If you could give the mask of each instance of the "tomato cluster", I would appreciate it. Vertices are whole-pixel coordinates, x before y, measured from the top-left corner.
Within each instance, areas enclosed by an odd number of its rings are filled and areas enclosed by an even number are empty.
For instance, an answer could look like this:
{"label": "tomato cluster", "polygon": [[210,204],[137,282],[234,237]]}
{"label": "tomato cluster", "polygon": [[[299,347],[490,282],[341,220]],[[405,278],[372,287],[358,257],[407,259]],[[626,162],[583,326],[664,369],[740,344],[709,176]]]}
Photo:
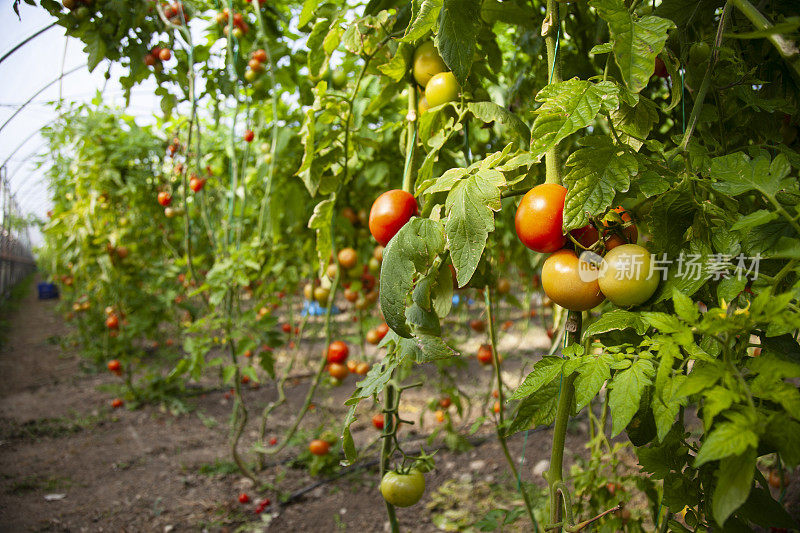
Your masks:
{"label": "tomato cluster", "polygon": [[441,57],[437,49],[432,41],[425,41],[416,48],[413,63],[413,75],[415,80],[424,91],[424,95],[420,99],[418,103],[418,111],[421,115],[430,107],[435,107],[458,99],[460,87],[453,73],[447,70],[447,66]]}
{"label": "tomato cluster", "polygon": [[249,26],[240,13],[233,12],[232,18],[228,8],[225,8],[216,15],[216,22],[221,26],[223,26],[223,34],[228,37],[229,31],[229,22],[232,21],[233,27],[232,35],[238,40],[242,39],[249,31]]}
{"label": "tomato cluster", "polygon": [[259,49],[250,53],[250,58],[248,62],[248,67],[245,73],[245,79],[252,84],[265,70],[264,64],[267,60],[267,55],[265,49]]}
{"label": "tomato cluster", "polygon": [[653,259],[646,249],[635,244],[638,237],[638,231],[629,213],[621,207],[612,210],[603,218],[601,232],[591,224],[571,232],[571,238],[581,247],[606,254],[599,266],[581,260],[573,249],[564,248],[568,239],[563,230],[563,213],[567,189],[560,185],[546,183],[533,188],[522,198],[515,216],[515,226],[518,237],[525,246],[539,253],[551,253],[542,267],[541,281],[545,294],[556,304],[573,311],[584,311],[594,308],[607,298],[617,306],[628,307],[644,303],[653,295],[658,285],[658,277],[651,267]]}
{"label": "tomato cluster", "polygon": [[164,48],[156,46],[152,48],[149,54],[144,57],[144,61],[147,66],[153,67],[159,72],[163,67],[161,63],[162,62],[171,60],[172,54],[169,48]]}

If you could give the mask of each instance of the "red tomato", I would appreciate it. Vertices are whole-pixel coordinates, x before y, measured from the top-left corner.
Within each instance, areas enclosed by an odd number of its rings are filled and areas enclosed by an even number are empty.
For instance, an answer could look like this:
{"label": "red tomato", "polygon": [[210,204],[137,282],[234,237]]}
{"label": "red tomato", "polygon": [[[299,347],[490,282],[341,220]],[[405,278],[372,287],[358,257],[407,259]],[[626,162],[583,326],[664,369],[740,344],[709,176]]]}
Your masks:
{"label": "red tomato", "polygon": [[382,414],[375,414],[372,418],[372,423],[375,428],[381,431],[384,427],[385,422],[384,415]]}
{"label": "red tomato", "polygon": [[282,324],[281,328],[284,333],[291,333],[292,329],[291,325],[287,323],[283,323],[285,324]]}
{"label": "red tomato", "polygon": [[389,327],[385,322],[376,327],[376,330],[380,336],[381,340],[389,331]]}
{"label": "red tomato", "polygon": [[378,197],[373,204],[369,216],[369,228],[372,235],[381,245],[385,246],[398,231],[414,216],[418,214],[418,207],[416,199],[409,193],[402,190],[396,189],[385,192]]}
{"label": "red tomato", "polygon": [[269,441],[269,445],[274,446],[276,445],[278,441],[276,437],[272,437]]}
{"label": "red tomato", "polygon": [[160,60],[163,61],[167,61],[171,59],[171,52],[169,49],[165,48],[160,50],[158,55]]}
{"label": "red tomato", "polygon": [[264,49],[259,49],[252,53],[252,58],[255,59],[260,62],[263,63],[267,61],[267,55]]}
{"label": "red tomato", "polygon": [[335,341],[329,345],[327,353],[327,359],[329,363],[343,363],[347,358],[349,354],[349,350],[348,345],[341,341]]}
{"label": "red tomato", "polygon": [[107,365],[109,371],[110,371],[117,374],[121,371],[121,364],[119,360],[115,359],[109,361]]}
{"label": "red tomato", "polygon": [[166,207],[170,205],[172,200],[171,196],[167,191],[163,191],[158,193],[157,200],[160,205],[164,207]]}
{"label": "red tomato", "polygon": [[500,403],[499,401],[495,401],[493,406],[493,410],[496,414],[500,412]]}
{"label": "red tomato", "polygon": [[[630,243],[635,244],[638,239],[638,231],[635,224],[631,224],[621,229],[621,235],[616,231],[612,231],[604,232],[604,237],[605,247],[607,251],[623,244]],[[572,236],[585,248],[589,248],[597,242],[599,238],[597,229],[593,225],[588,225],[571,232]],[[613,211],[618,213],[623,223],[627,223],[632,221],[631,215],[621,207],[617,207]],[[604,227],[608,228],[610,223],[603,221]]]}
{"label": "red tomato", "polygon": [[469,322],[469,324],[470,328],[477,332],[481,332],[485,331],[485,322],[479,319],[475,319]]}
{"label": "red tomato", "polygon": [[119,324],[119,320],[117,316],[112,314],[106,320],[106,325],[108,329],[112,329],[113,330],[118,328]]}
{"label": "red tomato", "polygon": [[491,346],[488,344],[484,344],[480,346],[477,355],[477,357],[480,362],[485,365],[492,364],[493,359]]}
{"label": "red tomato", "polygon": [[254,132],[251,130],[246,130],[243,137],[245,141],[249,143],[253,141],[255,136]]}
{"label": "red tomato", "polygon": [[238,499],[239,503],[244,504],[251,502],[249,496],[245,493],[240,493],[238,497]]}
{"label": "red tomato", "polygon": [[655,62],[655,68],[654,75],[664,79],[668,78],[669,76],[666,66],[664,62],[660,57],[656,57]]}
{"label": "red tomato", "polygon": [[207,180],[194,176],[190,179],[189,183],[191,190],[196,193],[203,189],[203,188]]}
{"label": "red tomato", "polygon": [[449,408],[452,403],[452,401],[450,397],[449,396],[445,396],[439,400],[439,405],[442,409],[446,409]]}
{"label": "red tomato", "polygon": [[567,189],[559,184],[546,183],[532,188],[522,199],[517,209],[515,217],[515,226],[518,237],[525,246],[537,252],[544,253],[551,253],[563,247],[566,241],[563,231],[563,215],[564,205]]}
{"label": "red tomato", "polygon": [[112,402],[111,404],[112,408],[116,408],[115,409],[123,406],[124,402],[120,399],[119,398],[115,398]]}

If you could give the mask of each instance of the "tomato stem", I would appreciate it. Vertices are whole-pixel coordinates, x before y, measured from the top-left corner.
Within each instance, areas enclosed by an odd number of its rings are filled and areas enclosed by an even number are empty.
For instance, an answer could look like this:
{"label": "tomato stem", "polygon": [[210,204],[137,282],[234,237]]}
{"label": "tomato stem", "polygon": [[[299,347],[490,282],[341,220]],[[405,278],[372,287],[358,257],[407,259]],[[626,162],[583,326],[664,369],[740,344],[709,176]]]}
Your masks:
{"label": "tomato stem", "polygon": [[[397,389],[394,379],[391,379],[384,389],[384,411],[387,416],[385,416],[383,439],[381,452],[380,471],[380,476],[382,481],[384,475],[390,470],[390,461],[393,450],[393,445],[396,438],[396,411],[400,393]],[[384,499],[392,533],[399,533],[399,524],[398,524],[394,506]]]}
{"label": "tomato stem", "polygon": [[[559,3],[555,0],[547,0],[546,13],[542,28],[542,34],[545,38],[548,66],[550,72],[549,83],[556,83],[561,81],[560,62],[557,56],[556,41],[557,32],[561,23],[561,19],[559,13]],[[557,144],[545,153],[546,176],[546,183],[555,183],[560,184],[562,180],[558,154],[559,145]]]}

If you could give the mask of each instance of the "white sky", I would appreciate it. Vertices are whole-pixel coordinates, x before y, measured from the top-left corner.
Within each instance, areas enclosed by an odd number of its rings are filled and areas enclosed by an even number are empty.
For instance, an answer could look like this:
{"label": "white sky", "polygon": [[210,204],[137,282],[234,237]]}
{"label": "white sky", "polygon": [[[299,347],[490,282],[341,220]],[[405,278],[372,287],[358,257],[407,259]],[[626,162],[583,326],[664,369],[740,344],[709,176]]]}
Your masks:
{"label": "white sky", "polygon": [[[66,39],[63,27],[55,26],[28,43],[0,64],[0,125],[4,124],[26,100],[60,75],[66,46],[65,72],[86,63],[86,54],[82,51],[83,43],[73,38]],[[24,213],[32,213],[44,219],[51,205],[43,175],[33,167],[32,156],[45,150],[44,140],[35,132],[55,119],[57,113],[46,103],[59,99],[59,83],[46,90],[16,116],[0,133],[0,165],[29,137],[33,134],[11,158],[7,165],[11,189]],[[45,9],[21,3],[20,8],[21,22],[11,8],[11,2],[3,2],[0,8],[0,56],[37,31],[51,24],[54,20]],[[65,77],[61,89],[64,100],[80,102],[89,102],[106,82],[104,76],[108,63],[103,61],[91,75],[85,67]],[[151,122],[153,114],[160,114],[159,99],[153,95],[155,83],[150,81],[134,87],[127,113],[137,117],[139,122]],[[110,106],[124,106],[123,90],[115,80],[119,75],[119,69],[114,69],[103,94],[104,103]],[[40,238],[33,236],[38,244]]]}

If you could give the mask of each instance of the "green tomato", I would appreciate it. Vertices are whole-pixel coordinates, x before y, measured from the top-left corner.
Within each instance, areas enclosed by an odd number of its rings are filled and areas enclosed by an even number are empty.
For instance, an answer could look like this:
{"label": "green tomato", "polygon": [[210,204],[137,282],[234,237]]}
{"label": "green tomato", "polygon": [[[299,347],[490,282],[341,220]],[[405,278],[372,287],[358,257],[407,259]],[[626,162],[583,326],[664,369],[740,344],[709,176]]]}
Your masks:
{"label": "green tomato", "polygon": [[700,64],[705,62],[709,59],[711,52],[711,48],[708,43],[700,41],[692,45],[690,49],[689,56],[690,63],[695,64]]}
{"label": "green tomato", "polygon": [[245,73],[244,76],[246,80],[247,81],[251,83],[255,81],[258,77],[258,73],[256,71],[248,69]]}
{"label": "green tomato", "polygon": [[339,89],[345,86],[347,80],[347,76],[345,71],[341,69],[336,69],[338,70],[334,70],[331,76],[331,81],[334,88]]}
{"label": "green tomato", "polygon": [[406,474],[392,471],[385,474],[382,479],[380,486],[381,493],[386,501],[395,506],[400,507],[408,507],[417,503],[421,498],[425,490],[425,480],[423,474],[417,470],[412,470]]}
{"label": "green tomato", "polygon": [[381,266],[381,262],[376,259],[377,258],[371,257],[368,263],[368,268],[371,273],[376,274],[380,271]]}
{"label": "green tomato", "polygon": [[603,259],[600,269],[598,283],[601,291],[609,300],[618,306],[625,307],[637,305],[645,302],[653,295],[659,284],[659,273],[652,269],[653,259],[651,254],[643,247],[633,244],[626,244],[617,247],[607,253]]}
{"label": "green tomato", "polygon": [[433,76],[428,83],[425,90],[425,96],[429,106],[432,108],[456,100],[458,97],[460,89],[458,82],[452,72],[442,72]]}

